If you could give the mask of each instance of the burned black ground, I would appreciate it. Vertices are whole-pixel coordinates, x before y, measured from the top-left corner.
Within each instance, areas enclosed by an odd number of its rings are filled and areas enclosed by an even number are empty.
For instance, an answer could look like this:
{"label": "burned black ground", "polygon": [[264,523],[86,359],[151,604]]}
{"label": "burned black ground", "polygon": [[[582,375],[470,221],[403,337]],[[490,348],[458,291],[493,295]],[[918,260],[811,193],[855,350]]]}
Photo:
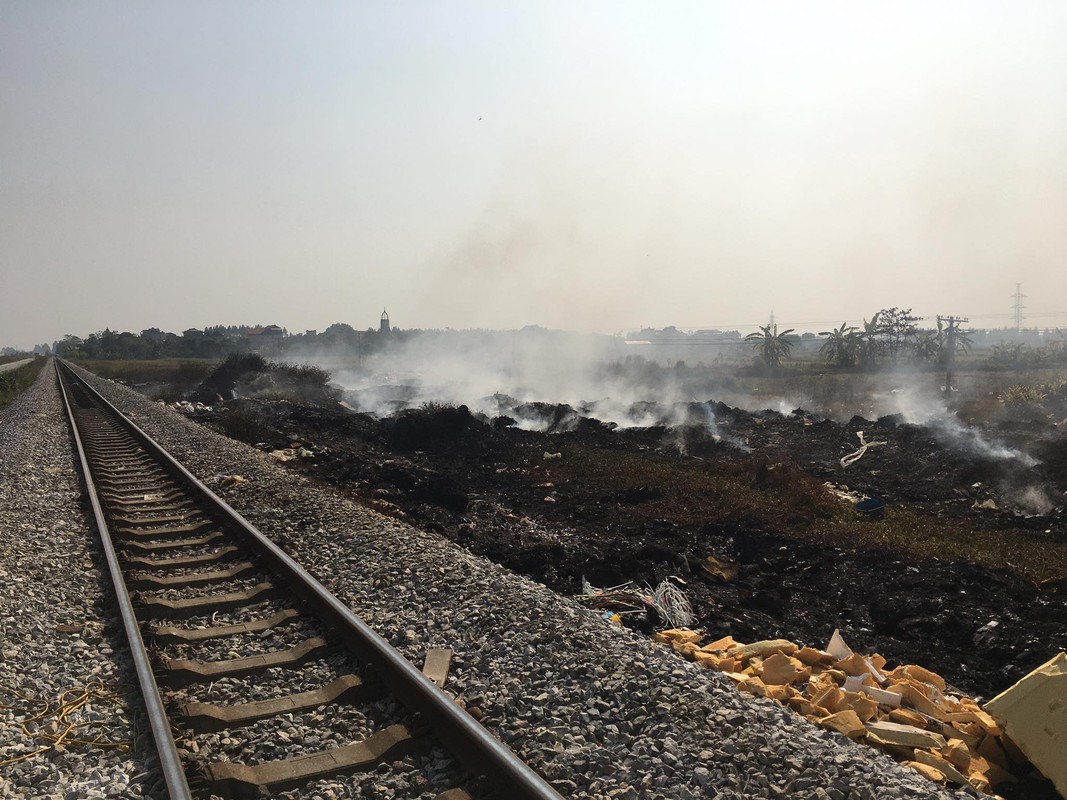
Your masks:
{"label": "burned black ground", "polygon": [[[1064,487],[1055,468],[1067,449],[1057,428],[1023,431],[1046,461],[1033,467],[945,447],[935,432],[890,418],[842,425],[799,412],[787,416],[714,406],[718,437],[704,426],[619,429],[575,416],[564,406],[536,408],[553,433],[518,430],[507,418],[480,419],[461,407],[431,407],[382,421],[334,406],[244,400],[230,403],[226,412],[204,415],[203,421],[219,426],[229,413],[255,420],[255,443],[272,450],[299,442],[316,455],[285,462],[288,467],[344,489],[367,504],[440,534],[565,594],[578,594],[583,576],[598,587],[630,581],[652,585],[670,574],[680,579],[708,635],[732,634],[743,641],[778,636],[821,646],[836,627],[856,649],[881,652],[892,662],[916,662],[938,671],[960,690],[989,698],[1067,645],[1067,597],[1062,590],[1067,554],[1062,508],[1027,518],[1011,500],[1025,487],[1062,502]],[[887,501],[883,519],[866,518],[826,490],[826,480]],[[840,467],[839,458],[857,448],[859,429],[871,440],[887,441],[849,468]],[[726,581],[702,568],[708,555],[737,567],[736,576]],[[997,509],[973,507],[991,499]]]}

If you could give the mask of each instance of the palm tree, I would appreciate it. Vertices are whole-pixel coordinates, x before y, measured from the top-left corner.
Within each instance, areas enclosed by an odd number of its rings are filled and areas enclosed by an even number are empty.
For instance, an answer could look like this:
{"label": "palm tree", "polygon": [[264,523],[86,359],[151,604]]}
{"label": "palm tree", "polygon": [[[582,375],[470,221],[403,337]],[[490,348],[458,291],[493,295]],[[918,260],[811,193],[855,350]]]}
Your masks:
{"label": "palm tree", "polygon": [[941,328],[940,321],[938,331],[924,330],[919,332],[912,346],[915,359],[920,362],[940,360],[944,343],[944,338]]}
{"label": "palm tree", "polygon": [[848,368],[854,366],[858,354],[859,344],[856,327],[843,323],[840,328],[825,332],[820,332],[819,335],[828,337],[819,350],[827,360],[843,368]]}
{"label": "palm tree", "polygon": [[779,333],[776,324],[769,324],[765,326],[759,326],[759,330],[746,336],[746,341],[753,342],[753,348],[760,351],[761,358],[768,368],[775,369],[780,367],[783,359],[790,357],[792,342],[787,337],[795,330],[791,328]]}
{"label": "palm tree", "polygon": [[[964,331],[956,330],[954,334],[951,338],[952,339],[955,352],[970,352],[973,347],[973,339],[969,334],[974,331]],[[943,346],[941,356],[944,360],[949,357],[947,350],[949,346],[947,335]],[[939,321],[939,332],[941,326]]]}
{"label": "palm tree", "polygon": [[876,312],[869,322],[864,318],[862,329],[857,332],[859,362],[864,369],[872,367],[879,353],[881,344],[878,337],[884,332],[880,320],[880,312]]}

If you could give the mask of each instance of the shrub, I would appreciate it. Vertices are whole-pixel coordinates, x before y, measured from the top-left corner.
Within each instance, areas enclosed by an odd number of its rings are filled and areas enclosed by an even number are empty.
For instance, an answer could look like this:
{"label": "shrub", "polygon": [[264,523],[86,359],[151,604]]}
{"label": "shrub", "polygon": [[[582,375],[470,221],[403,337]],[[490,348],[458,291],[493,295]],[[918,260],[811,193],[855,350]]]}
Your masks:
{"label": "shrub", "polygon": [[200,385],[192,394],[192,399],[207,403],[214,403],[217,395],[225,399],[232,399],[235,388],[239,382],[253,375],[259,375],[269,370],[269,363],[258,353],[234,353],[227,357]]}
{"label": "shrub", "polygon": [[1048,413],[1045,407],[1045,401],[1047,394],[1046,387],[1018,384],[1008,388],[1001,392],[998,399],[1006,414],[1013,420],[1030,421],[1047,421]]}
{"label": "shrub", "polygon": [[321,389],[327,385],[331,377],[329,372],[321,367],[310,365],[297,365],[286,363],[272,364],[272,371],[281,379],[296,386],[312,387]]}

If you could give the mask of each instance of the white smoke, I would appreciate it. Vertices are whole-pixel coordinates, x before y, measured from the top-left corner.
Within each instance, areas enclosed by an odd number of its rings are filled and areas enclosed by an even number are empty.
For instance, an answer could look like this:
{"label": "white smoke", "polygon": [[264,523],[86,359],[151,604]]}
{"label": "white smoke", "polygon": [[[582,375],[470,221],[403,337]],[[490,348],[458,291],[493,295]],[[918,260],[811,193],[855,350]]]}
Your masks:
{"label": "white smoke", "polygon": [[355,409],[381,418],[428,404],[462,405],[491,419],[505,414],[515,420],[516,427],[528,430],[561,432],[574,429],[582,418],[593,418],[616,428],[662,426],[668,428],[703,427],[711,439],[747,449],[747,445],[722,431],[708,398],[717,395],[706,377],[689,385],[687,370],[633,356],[619,338],[567,333],[534,328],[507,332],[461,331],[424,333],[405,342],[394,341],[384,352],[364,355],[356,364],[350,354],[335,356],[324,354],[310,360],[332,373],[333,381],[344,388],[346,402]]}
{"label": "white smoke", "polygon": [[1056,505],[1044,489],[1036,486],[1029,486],[1012,497],[1015,503],[1021,510],[1030,515],[1044,516],[1053,510]]}
{"label": "white smoke", "polygon": [[940,443],[947,448],[994,460],[1013,460],[1024,467],[1033,467],[1039,462],[1020,450],[990,439],[979,429],[965,424],[948,407],[943,398],[914,388],[904,389],[895,389],[882,399],[897,413],[903,416],[906,422],[926,427]]}

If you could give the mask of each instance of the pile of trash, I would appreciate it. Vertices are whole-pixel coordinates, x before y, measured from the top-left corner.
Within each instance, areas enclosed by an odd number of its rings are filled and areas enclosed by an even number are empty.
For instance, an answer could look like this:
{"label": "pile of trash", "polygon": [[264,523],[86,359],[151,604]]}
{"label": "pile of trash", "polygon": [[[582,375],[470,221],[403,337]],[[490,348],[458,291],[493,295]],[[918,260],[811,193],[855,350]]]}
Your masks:
{"label": "pile of trash", "polygon": [[314,456],[314,452],[299,443],[294,443],[289,448],[277,449],[271,449],[268,454],[280,462],[286,462],[302,458],[310,458]]}
{"label": "pile of trash", "polygon": [[654,588],[636,586],[633,581],[607,588],[595,588],[582,577],[582,594],[576,599],[588,607],[602,612],[608,620],[621,623],[628,618],[647,619],[650,615],[668,625],[684,629],[695,621],[691,605],[685,594],[677,585],[682,580],[672,576],[663,580]]}
{"label": "pile of trash", "polygon": [[997,721],[974,700],[950,689],[940,675],[911,663],[886,671],[886,660],[879,655],[864,656],[851,650],[836,629],[825,650],[799,646],[789,640],[777,639],[744,644],[728,636],[701,646],[701,633],[681,627],[656,633],[653,639],[672,648],[694,662],[725,674],[743,691],[780,702],[816,724],[878,748],[936,782],[968,785],[988,794],[993,786],[1014,783],[1030,761]]}
{"label": "pile of trash", "polygon": [[186,400],[180,400],[180,401],[168,404],[163,401],[159,401],[160,405],[183,414],[190,415],[201,413],[214,413],[215,409],[213,406],[207,405],[201,402],[190,402]]}

